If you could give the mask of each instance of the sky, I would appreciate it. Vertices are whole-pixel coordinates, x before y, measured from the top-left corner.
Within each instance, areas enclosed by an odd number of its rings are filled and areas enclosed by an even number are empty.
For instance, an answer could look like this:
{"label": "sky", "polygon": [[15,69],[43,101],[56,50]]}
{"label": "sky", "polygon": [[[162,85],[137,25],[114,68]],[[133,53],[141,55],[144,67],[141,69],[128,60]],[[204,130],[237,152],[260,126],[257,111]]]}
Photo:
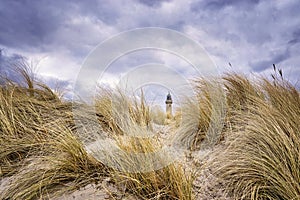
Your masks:
{"label": "sky", "polygon": [[[201,0],[108,0],[67,1],[37,0],[0,0],[0,46],[1,50],[0,59],[0,74],[8,73],[11,66],[7,64],[24,57],[31,63],[36,66],[36,72],[46,83],[52,86],[60,84],[69,90],[73,89],[77,78],[84,63],[95,49],[104,42],[127,31],[149,27],[157,27],[179,32],[196,42],[203,48],[220,73],[232,71],[244,73],[250,75],[259,75],[270,76],[273,70],[272,64],[283,70],[284,77],[295,84],[299,81],[300,73],[300,0],[275,0],[271,1],[263,0],[213,0],[209,1]],[[137,66],[144,65],[148,63],[158,63],[172,68],[185,78],[193,77],[192,66],[179,56],[163,50],[155,49],[143,49],[126,54],[112,62],[99,82],[106,85],[110,86],[116,83]],[[164,93],[154,94],[156,89],[149,90],[148,94],[154,99],[160,99],[170,88],[157,84],[155,88],[164,88]],[[175,78],[163,71],[159,71],[167,79],[173,80]],[[154,76],[155,72],[147,70],[147,73]],[[114,50],[120,48],[122,44],[114,46]],[[197,56],[197,52],[193,53]]]}

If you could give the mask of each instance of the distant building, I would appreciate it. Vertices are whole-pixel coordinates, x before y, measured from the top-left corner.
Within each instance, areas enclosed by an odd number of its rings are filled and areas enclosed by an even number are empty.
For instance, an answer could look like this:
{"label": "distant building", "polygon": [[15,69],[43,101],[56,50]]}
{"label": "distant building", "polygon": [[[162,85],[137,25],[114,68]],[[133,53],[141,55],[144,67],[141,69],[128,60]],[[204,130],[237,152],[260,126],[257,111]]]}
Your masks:
{"label": "distant building", "polygon": [[167,96],[167,98],[165,102],[166,104],[166,115],[167,119],[171,119],[172,117],[172,102],[173,104],[172,99],[170,92],[169,92]]}

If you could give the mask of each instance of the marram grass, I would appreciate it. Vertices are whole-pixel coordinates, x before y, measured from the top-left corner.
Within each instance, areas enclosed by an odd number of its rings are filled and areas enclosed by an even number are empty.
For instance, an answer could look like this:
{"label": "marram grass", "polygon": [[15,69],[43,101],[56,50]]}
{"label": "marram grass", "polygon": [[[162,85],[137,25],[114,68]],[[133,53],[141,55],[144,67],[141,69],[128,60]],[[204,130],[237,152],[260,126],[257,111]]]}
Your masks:
{"label": "marram grass", "polygon": [[[210,163],[213,167],[214,171],[226,184],[228,193],[235,199],[300,199],[300,101],[299,92],[287,82],[279,81],[275,84],[263,78],[258,87],[246,83],[247,87],[250,91],[242,102],[247,105],[247,113],[243,109],[239,112],[235,112],[235,129],[231,130],[230,136],[227,141],[228,148],[222,152]],[[264,92],[264,98],[257,94],[258,90]],[[240,96],[236,96],[235,102],[241,102]],[[241,89],[245,90],[245,84]],[[242,124],[243,129],[239,128]]]}
{"label": "marram grass", "polygon": [[[255,82],[242,75],[236,74],[226,74],[221,78],[213,81],[202,78],[194,80],[195,96],[183,102],[175,122],[169,124],[170,136],[176,145],[193,152],[204,149],[214,155],[203,166],[197,167],[184,159],[164,165],[167,159],[166,155],[155,155],[165,144],[166,140],[157,140],[158,135],[153,128],[157,125],[165,126],[162,119],[163,114],[159,113],[160,119],[153,119],[154,115],[143,97],[140,99],[126,95],[120,91],[100,90],[94,101],[96,114],[88,105],[78,102],[73,104],[63,100],[47,86],[33,79],[27,70],[19,70],[24,79],[23,85],[4,78],[0,91],[0,180],[11,180],[0,191],[0,199],[50,199],[75,190],[90,184],[98,184],[108,176],[112,183],[123,192],[131,193],[138,199],[194,199],[198,197],[203,200],[208,197],[195,195],[195,172],[207,168],[220,180],[229,199],[300,199],[300,100],[299,91],[281,77],[274,76],[273,80],[258,78]],[[120,154],[108,153],[96,154],[101,151],[96,145],[99,138],[106,137],[124,153]],[[74,107],[83,107],[83,112],[76,113],[83,123],[74,123]],[[139,157],[131,156],[140,153],[154,153],[154,157]],[[142,166],[146,167],[144,171],[129,171],[134,168]],[[95,132],[91,124],[99,124],[101,128]],[[154,134],[152,138],[141,137],[148,133]],[[153,160],[163,166],[159,167],[153,165]],[[153,122],[158,123],[153,127]]]}

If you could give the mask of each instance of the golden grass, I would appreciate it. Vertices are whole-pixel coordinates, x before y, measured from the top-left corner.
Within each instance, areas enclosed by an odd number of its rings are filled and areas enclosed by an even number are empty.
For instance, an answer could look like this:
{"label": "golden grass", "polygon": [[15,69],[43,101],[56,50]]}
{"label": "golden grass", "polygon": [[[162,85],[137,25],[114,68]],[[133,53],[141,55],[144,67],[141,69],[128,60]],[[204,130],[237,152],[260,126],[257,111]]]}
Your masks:
{"label": "golden grass", "polygon": [[[127,166],[131,169],[139,169],[135,171],[128,171],[129,168],[121,170],[117,170],[112,173],[115,183],[129,191],[142,199],[176,199],[189,200],[193,199],[192,189],[193,175],[189,172],[185,172],[180,163],[167,163],[168,158],[166,157],[169,155],[164,153],[160,154],[155,154],[162,146],[155,140],[147,138],[135,138],[127,141],[128,142],[120,141],[119,145],[122,150],[126,151],[122,166]],[[124,160],[128,162],[124,165]],[[140,170],[142,165],[144,170]],[[154,154],[149,156],[152,152]],[[145,154],[144,156],[138,154]]]}
{"label": "golden grass", "polygon": [[[236,112],[235,119],[237,128],[233,130],[234,134],[227,140],[228,148],[223,152],[210,164],[214,167],[214,172],[227,184],[228,193],[235,199],[300,199],[300,132],[300,100],[299,92],[292,86],[286,82],[278,82],[275,84],[263,78],[260,85],[261,91],[265,93],[265,98],[259,97],[251,85],[247,84],[251,91],[243,98],[248,100],[247,107],[247,112],[242,111],[239,113]],[[239,96],[236,96],[238,102],[241,100]],[[242,130],[240,126],[244,126]]]}
{"label": "golden grass", "polygon": [[[126,184],[127,190],[144,199],[150,197],[162,199],[191,199],[191,182],[180,167],[174,164],[158,169],[153,169],[147,172],[129,173],[105,165],[86,151],[86,142],[94,142],[98,139],[92,135],[96,133],[86,132],[92,129],[85,129],[93,119],[91,110],[87,109],[82,113],[77,113],[84,123],[75,123],[72,118],[72,105],[67,102],[63,102],[47,87],[30,79],[29,75],[22,71],[21,75],[25,76],[26,83],[25,87],[7,80],[7,85],[1,86],[0,101],[0,114],[1,118],[0,125],[0,161],[1,177],[12,178],[0,195],[0,199],[48,199],[93,183],[97,184],[107,175]],[[143,98],[139,101],[135,98],[129,98],[121,93],[112,99],[113,95],[108,91],[102,91],[101,95],[95,100],[97,120],[104,132],[109,132],[112,139],[119,143],[125,152],[140,152],[147,153],[156,151],[158,146],[153,146],[155,142],[151,140],[135,138],[129,140],[126,145],[119,137],[130,132],[137,131],[136,136],[141,135],[138,131],[146,132],[152,130],[151,124],[150,111]],[[113,100],[119,105],[126,107],[128,112],[125,116],[115,110],[112,104]],[[136,160],[128,160],[129,156],[123,158],[127,161],[126,165],[136,165]],[[81,142],[81,138],[90,135],[94,140]],[[116,155],[112,155],[111,160],[115,163],[121,161]],[[77,102],[73,107],[79,106],[90,107]]]}
{"label": "golden grass", "polygon": [[151,129],[151,124],[150,109],[148,105],[147,105],[143,96],[143,94],[139,102],[136,97],[130,98],[124,93],[118,89],[114,90],[111,90],[99,87],[99,91],[95,99],[95,109],[97,117],[102,127],[106,132],[110,132],[113,135],[120,135],[124,134],[124,130],[126,133],[126,126],[132,121],[140,126],[145,126]]}
{"label": "golden grass", "polygon": [[[167,154],[156,153],[161,149],[163,144],[160,144],[153,132],[151,121],[152,121],[149,107],[147,106],[142,96],[140,103],[136,98],[129,99],[117,90],[118,112],[111,116],[116,122],[122,131],[122,135],[115,134],[113,137],[115,144],[120,150],[116,150],[111,153],[113,147],[111,146],[104,150],[107,153],[99,153],[100,147],[97,147],[97,140],[95,147],[91,148],[92,155],[99,160],[103,160],[114,170],[110,171],[110,175],[117,186],[134,194],[141,199],[193,199],[192,190],[192,178],[191,174],[185,172],[179,163],[167,162]],[[120,110],[125,111],[120,113]]]}
{"label": "golden grass", "polygon": [[246,111],[248,106],[251,105],[252,98],[254,97],[258,97],[262,96],[261,91],[257,88],[257,84],[250,81],[245,75],[233,74],[226,74],[223,78],[225,82],[224,81],[224,85],[226,89],[226,97],[228,106],[231,110]]}
{"label": "golden grass", "polygon": [[[25,78],[27,87],[7,80],[7,84],[1,87],[0,96],[0,156],[0,177],[13,177],[13,180],[0,195],[2,199],[32,199],[39,198],[50,193],[52,196],[52,191],[63,191],[72,188],[78,188],[83,182],[87,182],[89,177],[93,177],[98,176],[93,181],[99,179],[101,173],[105,173],[106,168],[94,159],[88,156],[84,148],[75,135],[71,132],[71,128],[75,127],[71,113],[71,104],[67,102],[63,102],[46,86],[40,83],[35,83],[25,71],[20,71]],[[64,186],[68,183],[76,183],[71,186]]]}
{"label": "golden grass", "polygon": [[[97,184],[107,177],[123,192],[129,192],[141,199],[195,199],[193,184],[195,176],[191,171],[201,170],[207,168],[222,182],[229,197],[236,199],[300,199],[300,92],[282,78],[273,75],[272,81],[262,78],[254,82],[242,75],[234,74],[227,74],[220,80],[195,79],[194,83],[196,94],[185,101],[170,134],[181,149],[202,150],[213,152],[214,157],[198,170],[186,165],[185,160],[172,161],[172,155],[168,155],[162,148],[165,144],[154,131],[152,124],[155,116],[143,97],[139,98],[127,95],[120,91],[100,89],[99,94],[95,99],[95,113],[91,106],[78,102],[73,104],[63,101],[47,86],[34,80],[26,69],[19,72],[24,78],[24,84],[18,84],[6,79],[0,89],[0,177],[12,180],[1,190],[0,199],[47,199],[73,191],[90,184]],[[75,107],[83,107],[76,114],[81,123],[73,121]],[[108,146],[101,146],[104,138],[108,139]],[[100,125],[101,129],[94,129],[95,124]]]}
{"label": "golden grass", "polygon": [[209,80],[200,78],[193,81],[195,92],[196,93],[194,97],[188,97],[184,100],[183,105],[181,109],[181,123],[178,129],[177,128],[175,139],[178,144],[187,149],[194,150],[204,149],[207,148],[211,148],[217,144],[221,140],[221,136],[223,127],[223,122],[225,118],[227,106],[222,86],[219,81],[215,80]]}
{"label": "golden grass", "polygon": [[52,128],[48,127],[48,131],[52,132],[52,137],[41,147],[40,152],[34,152],[34,155],[28,158],[27,162],[28,164],[21,167],[18,172],[14,177],[13,181],[9,184],[8,188],[0,197],[4,198],[19,199],[36,199],[44,197],[51,197],[58,196],[66,192],[76,190],[83,186],[92,183],[98,183],[104,176],[108,174],[106,167],[87,154],[83,146],[72,133],[71,131],[63,127]]}
{"label": "golden grass", "polygon": [[[1,89],[0,98],[0,141],[1,147],[0,151],[1,175],[13,172],[16,167],[15,162],[21,161],[28,156],[31,152],[35,150],[46,141],[47,135],[43,129],[42,126],[48,122],[54,120],[56,117],[62,115],[53,107],[53,103],[46,102],[45,100],[39,100],[32,97],[28,94],[24,92],[26,88],[24,88],[12,85],[8,85]],[[56,100],[55,101],[56,106],[61,106],[60,101]],[[40,91],[36,90],[34,94]],[[67,120],[67,116],[65,115],[65,120]],[[50,114],[56,115],[54,117]]]}
{"label": "golden grass", "polygon": [[150,118],[154,121],[152,122],[159,125],[163,125],[165,124],[166,116],[165,112],[163,111],[161,107],[157,105],[158,106],[154,106],[150,111]]}
{"label": "golden grass", "polygon": [[127,190],[134,194],[138,197],[142,199],[175,199],[190,200],[194,198],[192,192],[192,184],[193,180],[192,175],[186,175],[186,174],[180,165],[174,164],[162,168],[164,169],[154,170],[151,172],[126,173],[122,172],[117,173],[114,178],[116,182],[125,186]]}

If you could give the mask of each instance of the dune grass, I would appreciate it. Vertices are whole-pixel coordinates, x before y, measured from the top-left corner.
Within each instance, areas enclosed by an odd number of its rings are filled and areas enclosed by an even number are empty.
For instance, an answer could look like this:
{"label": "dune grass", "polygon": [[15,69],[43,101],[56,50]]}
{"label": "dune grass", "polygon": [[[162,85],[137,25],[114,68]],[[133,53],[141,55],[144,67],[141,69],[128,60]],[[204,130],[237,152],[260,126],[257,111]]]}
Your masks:
{"label": "dune grass", "polygon": [[213,148],[216,144],[220,142],[222,138],[222,130],[224,126],[225,117],[226,115],[227,105],[222,86],[219,80],[215,79],[215,80],[200,78],[193,80],[192,84],[194,87],[195,93],[193,97],[188,97],[184,99],[181,114],[181,121],[179,126],[176,132],[175,137],[176,143],[186,149],[192,150],[193,151],[201,149]]}
{"label": "dune grass", "polygon": [[[163,146],[156,138],[152,125],[152,121],[150,110],[143,97],[138,101],[137,98],[127,98],[122,91],[117,90],[116,93],[106,96],[105,100],[114,96],[114,101],[117,101],[117,105],[111,111],[112,114],[116,108],[118,112],[110,115],[111,121],[115,122],[115,126],[122,130],[122,134],[114,134],[112,138],[116,142],[111,144],[120,149],[112,152],[113,146],[107,147],[104,154],[99,152],[100,147],[92,147],[91,151],[93,156],[99,160],[103,160],[115,170],[110,171],[110,175],[117,186],[133,194],[140,199],[193,199],[192,190],[192,182],[193,178],[191,173],[185,172],[180,163],[166,163],[167,158],[167,154],[157,153]],[[98,98],[96,105],[100,106],[104,102],[98,102],[102,98]]]}
{"label": "dune grass", "polygon": [[41,88],[33,90],[29,90],[34,92],[29,94],[27,88],[11,83],[2,87],[0,93],[0,139],[1,148],[0,153],[1,171],[1,175],[9,174],[14,172],[14,170],[18,165],[15,164],[25,159],[33,151],[37,150],[47,139],[48,135],[43,127],[46,124],[51,121],[55,121],[55,117],[64,117],[64,121],[68,120],[68,115],[63,115],[55,108],[59,107],[63,111],[69,104],[63,104],[59,99],[53,98],[48,98],[48,101],[41,97],[47,96],[52,97],[54,93],[48,92],[52,90],[44,86]]}
{"label": "dune grass", "polygon": [[[156,140],[147,138],[135,138],[129,140],[120,142],[120,148],[127,152],[125,153],[121,167],[129,166],[125,169],[121,170],[117,170],[112,173],[112,176],[116,184],[124,188],[142,199],[178,199],[189,200],[193,199],[192,188],[193,174],[185,171],[181,164],[177,162],[167,163],[166,162],[168,154],[160,153],[149,156],[149,153],[155,153],[162,147]],[[132,169],[136,168],[136,171],[128,171],[129,167]],[[124,164],[124,159],[127,162]],[[139,154],[145,154],[144,156]]]}
{"label": "dune grass", "polygon": [[13,176],[13,180],[9,184],[7,190],[3,192],[0,196],[3,199],[30,199],[49,198],[61,195],[66,192],[76,190],[86,185],[93,183],[97,183],[108,174],[107,168],[98,161],[88,155],[83,146],[72,133],[70,130],[63,127],[65,126],[53,128],[54,124],[51,129],[49,126],[47,129],[51,134],[51,138],[40,147],[39,151],[32,152],[32,155],[25,160],[28,164],[20,167],[18,173]]}
{"label": "dune grass", "polygon": [[[99,184],[108,176],[120,193],[131,193],[138,199],[195,199],[194,172],[208,168],[225,187],[226,195],[232,199],[300,199],[300,100],[299,91],[284,79],[281,73],[273,75],[273,80],[259,78],[254,81],[240,74],[225,74],[221,79],[209,80],[201,78],[194,80],[195,96],[187,98],[177,115],[176,121],[167,126],[173,126],[170,135],[179,149],[188,149],[194,152],[205,150],[210,152],[213,157],[197,169],[184,159],[170,162],[173,158],[162,148],[170,141],[159,139],[152,123],[163,124],[162,113],[158,110],[157,119],[141,93],[141,98],[126,94],[119,90],[109,90],[101,88],[94,100],[94,107],[80,102],[72,103],[62,100],[50,88],[34,79],[28,71],[20,69],[19,73],[24,77],[20,84],[4,78],[0,91],[0,180],[5,179],[11,180],[0,191],[0,199],[50,199],[75,190],[90,184]],[[78,113],[74,112],[76,107],[81,107]],[[74,119],[76,114],[80,123]],[[101,128],[94,128],[95,123]]]}
{"label": "dune grass", "polygon": [[[243,77],[243,82],[239,87],[235,87],[234,92],[243,96],[236,95],[230,97],[232,102],[236,105],[242,105],[243,110],[238,107],[239,112],[234,112],[235,123],[231,126],[235,127],[228,132],[230,136],[227,141],[228,147],[210,163],[214,169],[214,173],[223,180],[227,186],[228,193],[235,199],[300,199],[300,193],[300,114],[300,99],[299,92],[291,85],[287,82],[278,79],[273,82],[263,78],[258,85],[252,85]],[[241,78],[236,76],[226,79],[230,84],[234,84]]]}
{"label": "dune grass", "polygon": [[[191,188],[191,181],[178,164],[172,164],[159,169],[154,168],[148,172],[130,173],[107,166],[87,151],[86,142],[97,142],[97,137],[93,137],[93,141],[82,140],[80,134],[87,135],[92,135],[97,133],[86,132],[92,129],[85,129],[85,126],[90,126],[89,121],[93,120],[90,114],[95,114],[97,121],[102,127],[103,135],[108,132],[110,138],[118,143],[125,152],[143,152],[156,151],[157,145],[155,141],[137,138],[130,139],[127,144],[119,137],[130,132],[139,131],[146,132],[152,130],[149,108],[143,98],[139,101],[135,98],[129,98],[120,93],[112,100],[113,95],[108,91],[103,91],[95,100],[95,113],[91,113],[89,109],[79,115],[84,123],[80,124],[73,122],[73,106],[89,106],[79,103],[72,105],[68,102],[63,102],[46,86],[36,82],[25,71],[21,71],[25,84],[14,83],[6,78],[6,85],[1,86],[0,103],[0,113],[1,117],[0,126],[0,161],[1,177],[11,180],[1,191],[0,199],[47,199],[73,191],[89,184],[99,184],[104,177],[112,177],[116,185],[126,183],[126,191],[130,192],[143,199],[153,198],[162,199],[192,199]],[[113,100],[119,105],[125,106],[128,112],[124,115],[112,105]],[[120,161],[116,154],[109,158],[114,162]],[[136,165],[136,160],[127,160],[128,165]],[[136,133],[136,137],[142,133]]]}

